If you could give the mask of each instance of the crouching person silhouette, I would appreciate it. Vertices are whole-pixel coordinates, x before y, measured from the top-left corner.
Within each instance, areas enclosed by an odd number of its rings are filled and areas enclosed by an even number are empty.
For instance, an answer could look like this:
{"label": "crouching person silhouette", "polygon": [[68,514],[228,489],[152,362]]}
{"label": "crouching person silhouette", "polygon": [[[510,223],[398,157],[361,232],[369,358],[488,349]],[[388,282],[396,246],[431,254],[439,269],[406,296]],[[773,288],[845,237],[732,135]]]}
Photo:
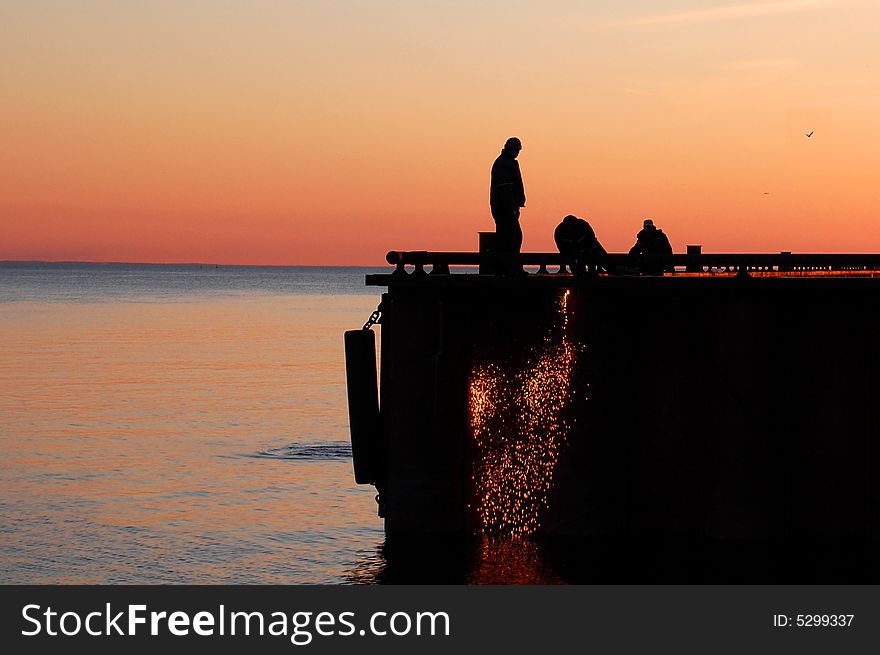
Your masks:
{"label": "crouching person silhouette", "polygon": [[605,250],[596,237],[593,229],[587,221],[572,215],[567,215],[554,231],[554,240],[562,258],[560,273],[566,272],[566,266],[570,267],[573,274],[585,274],[586,266],[607,254]]}

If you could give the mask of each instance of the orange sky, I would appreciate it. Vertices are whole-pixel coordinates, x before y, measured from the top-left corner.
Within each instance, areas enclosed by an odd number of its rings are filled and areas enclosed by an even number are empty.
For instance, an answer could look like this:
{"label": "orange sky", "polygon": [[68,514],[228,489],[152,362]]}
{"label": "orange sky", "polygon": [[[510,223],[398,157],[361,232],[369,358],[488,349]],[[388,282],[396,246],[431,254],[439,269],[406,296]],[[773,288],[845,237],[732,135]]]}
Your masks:
{"label": "orange sky", "polygon": [[552,229],[567,212],[588,218],[609,251],[628,250],[644,217],[651,216],[668,233],[677,252],[690,242],[710,251],[880,252],[879,194],[875,182],[880,166],[880,3],[860,0],[681,0],[584,3],[580,0],[525,1],[393,0],[120,2],[35,1],[0,4],[0,259],[301,264],[381,264],[388,249],[474,250],[478,231],[494,228],[488,209],[488,170],[506,137],[517,134],[524,142],[521,160],[528,202],[522,216],[526,250],[552,250]]}

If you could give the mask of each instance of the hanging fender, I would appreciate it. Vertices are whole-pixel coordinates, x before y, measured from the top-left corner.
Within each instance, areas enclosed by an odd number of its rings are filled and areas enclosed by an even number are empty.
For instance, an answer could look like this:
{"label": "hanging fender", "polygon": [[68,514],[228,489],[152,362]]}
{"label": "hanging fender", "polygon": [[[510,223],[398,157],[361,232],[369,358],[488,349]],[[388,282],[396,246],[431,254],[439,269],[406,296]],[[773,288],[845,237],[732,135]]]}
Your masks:
{"label": "hanging fender", "polygon": [[375,334],[372,329],[349,330],[344,333],[347,390],[352,451],[355,480],[357,484],[374,484],[376,476],[376,449],[378,441],[379,415]]}

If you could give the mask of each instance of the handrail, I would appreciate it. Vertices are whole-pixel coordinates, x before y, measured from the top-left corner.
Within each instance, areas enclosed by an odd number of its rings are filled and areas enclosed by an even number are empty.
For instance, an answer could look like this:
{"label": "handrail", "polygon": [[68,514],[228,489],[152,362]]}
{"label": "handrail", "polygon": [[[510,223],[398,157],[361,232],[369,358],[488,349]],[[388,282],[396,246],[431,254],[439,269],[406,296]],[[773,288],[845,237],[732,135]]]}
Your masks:
{"label": "handrail", "polygon": [[[797,254],[783,252],[779,253],[729,253],[654,255],[636,255],[611,253],[586,259],[587,270],[595,272],[599,268],[628,268],[640,270],[675,270],[681,272],[736,272],[742,274],[754,272],[863,271],[880,271],[880,254]],[[406,266],[413,266],[413,274],[426,274],[424,266],[432,267],[431,274],[450,274],[449,266],[473,266],[486,265],[496,267],[539,266],[538,274],[548,274],[547,267],[553,265],[562,267],[569,262],[558,253],[546,252],[518,253],[490,253],[438,251],[389,251],[386,257],[387,262],[396,267],[395,274],[407,274]]]}

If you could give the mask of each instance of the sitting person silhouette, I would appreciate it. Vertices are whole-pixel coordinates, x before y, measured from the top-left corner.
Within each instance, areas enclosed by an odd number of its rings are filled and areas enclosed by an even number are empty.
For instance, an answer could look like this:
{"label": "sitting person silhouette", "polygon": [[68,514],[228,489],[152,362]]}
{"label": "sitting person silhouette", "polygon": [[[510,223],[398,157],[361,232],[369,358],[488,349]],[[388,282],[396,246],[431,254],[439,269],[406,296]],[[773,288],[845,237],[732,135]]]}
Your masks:
{"label": "sitting person silhouette", "polygon": [[[634,246],[629,251],[629,255],[670,255],[674,253],[667,237],[662,230],[657,228],[651,219],[645,219],[642,230],[637,234],[637,240]],[[664,270],[669,271],[674,270],[672,266],[663,267],[649,266],[642,266],[641,270],[644,275],[662,275]]]}
{"label": "sitting person silhouette", "polygon": [[564,273],[567,264],[574,274],[584,273],[586,265],[593,258],[607,254],[605,250],[596,238],[594,231],[587,221],[572,215],[567,215],[554,231],[554,239],[562,258],[560,273]]}

